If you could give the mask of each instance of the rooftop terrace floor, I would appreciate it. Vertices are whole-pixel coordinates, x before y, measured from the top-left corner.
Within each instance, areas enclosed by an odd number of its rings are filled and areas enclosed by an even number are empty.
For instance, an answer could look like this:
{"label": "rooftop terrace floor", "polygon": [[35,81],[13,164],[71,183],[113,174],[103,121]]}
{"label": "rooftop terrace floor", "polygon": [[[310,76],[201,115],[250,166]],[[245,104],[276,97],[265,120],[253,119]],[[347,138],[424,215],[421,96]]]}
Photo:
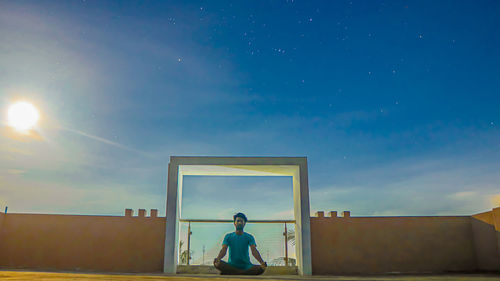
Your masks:
{"label": "rooftop terrace floor", "polygon": [[0,280],[29,280],[52,281],[83,281],[92,280],[113,281],[134,280],[161,281],[195,281],[208,280],[212,281],[261,280],[273,281],[300,280],[332,280],[339,281],[344,280],[349,281],[362,280],[392,281],[396,280],[413,281],[421,280],[423,281],[438,280],[453,281],[451,280],[466,281],[485,281],[500,280],[500,274],[456,274],[434,275],[405,275],[347,276],[314,276],[310,277],[290,276],[223,276],[210,274],[188,275],[138,274],[110,274],[78,273],[53,272],[0,270]]}

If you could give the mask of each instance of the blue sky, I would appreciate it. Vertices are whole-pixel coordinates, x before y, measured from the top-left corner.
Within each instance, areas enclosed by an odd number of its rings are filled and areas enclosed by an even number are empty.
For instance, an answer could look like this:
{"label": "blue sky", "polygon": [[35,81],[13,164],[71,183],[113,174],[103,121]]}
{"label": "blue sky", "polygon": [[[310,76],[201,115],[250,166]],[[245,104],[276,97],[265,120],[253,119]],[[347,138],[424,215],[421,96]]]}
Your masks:
{"label": "blue sky", "polygon": [[[485,211],[500,205],[500,130],[500,83],[500,32],[500,3],[496,1],[265,1],[258,2],[186,1],[1,1],[0,6],[0,108],[3,114],[0,141],[0,208],[8,204],[10,212],[122,215],[125,208],[155,208],[165,215],[167,165],[170,156],[198,155],[217,156],[308,156],[311,211],[350,210],[353,216],[400,215],[465,215]],[[252,213],[263,200],[287,198],[286,182],[271,178],[255,180],[220,179],[209,186],[210,179],[191,180],[191,190],[234,188],[244,193],[266,192],[263,187],[269,186],[269,195],[244,207]],[[20,99],[30,101],[40,110],[41,118],[34,137],[18,136],[6,126],[5,115],[9,105]],[[193,193],[184,199],[191,202],[192,214],[205,212],[204,203],[224,206],[233,200],[236,193],[221,192],[219,196],[202,198]],[[286,211],[286,202],[269,208],[262,218],[276,217]],[[231,214],[233,206],[220,210],[222,216]]]}

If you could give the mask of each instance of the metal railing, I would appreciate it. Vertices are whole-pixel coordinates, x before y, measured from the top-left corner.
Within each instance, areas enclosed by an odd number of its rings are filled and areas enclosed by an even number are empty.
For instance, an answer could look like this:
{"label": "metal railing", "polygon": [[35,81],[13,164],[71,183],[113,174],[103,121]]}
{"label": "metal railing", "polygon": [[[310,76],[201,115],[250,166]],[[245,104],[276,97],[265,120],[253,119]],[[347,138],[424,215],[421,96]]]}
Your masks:
{"label": "metal railing", "polygon": [[[179,219],[180,222],[188,222],[187,241],[187,265],[189,265],[190,257],[190,237],[192,234],[191,227],[191,223],[233,223],[233,220],[221,220],[199,219]],[[248,220],[247,223],[284,223],[284,230],[283,234],[284,238],[285,256],[285,265],[287,266],[289,265],[288,256],[288,234],[287,223],[291,223],[295,224],[296,220]]]}

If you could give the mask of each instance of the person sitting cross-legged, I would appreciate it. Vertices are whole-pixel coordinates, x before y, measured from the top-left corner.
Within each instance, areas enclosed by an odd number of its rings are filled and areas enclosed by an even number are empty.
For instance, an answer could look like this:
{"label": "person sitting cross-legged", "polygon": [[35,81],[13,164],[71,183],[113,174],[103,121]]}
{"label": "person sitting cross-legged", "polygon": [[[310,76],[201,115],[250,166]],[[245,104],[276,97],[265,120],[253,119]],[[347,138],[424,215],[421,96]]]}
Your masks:
{"label": "person sitting cross-legged", "polygon": [[[221,275],[259,275],[263,273],[267,267],[267,263],[263,261],[258,250],[257,249],[254,237],[250,234],[243,231],[243,229],[247,221],[246,216],[242,213],[237,213],[233,218],[234,224],[236,231],[225,235],[222,245],[222,248],[218,255],[214,260],[214,267],[219,270]],[[248,249],[250,246],[252,254],[261,265],[253,265],[250,261]],[[221,260],[226,254],[228,247],[229,249],[229,259],[227,263]]]}

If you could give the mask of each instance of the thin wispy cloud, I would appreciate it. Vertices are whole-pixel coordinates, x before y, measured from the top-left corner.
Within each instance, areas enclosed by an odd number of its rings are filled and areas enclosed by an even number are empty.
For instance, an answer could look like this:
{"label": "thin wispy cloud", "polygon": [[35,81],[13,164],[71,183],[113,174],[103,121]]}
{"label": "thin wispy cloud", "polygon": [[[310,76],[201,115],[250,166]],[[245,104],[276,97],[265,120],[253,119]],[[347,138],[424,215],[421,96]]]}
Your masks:
{"label": "thin wispy cloud", "polygon": [[470,164],[473,156],[465,154],[463,155],[456,155],[451,158],[443,158],[439,161],[431,160],[427,157],[405,160],[379,165],[359,171],[349,172],[333,180],[339,183],[318,188],[311,187],[312,206],[320,210],[334,210],[338,211],[351,210],[354,215],[454,215],[465,215],[480,212],[494,207],[490,200],[498,194],[498,186],[493,182],[498,182],[500,178],[488,171],[499,165],[491,162],[479,163],[475,162],[473,168]]}
{"label": "thin wispy cloud", "polygon": [[121,144],[113,141],[96,136],[77,130],[66,128],[61,128],[64,130],[83,136],[103,143],[128,151],[133,152],[142,156],[149,157],[151,158],[155,156],[142,151],[138,150]]}

